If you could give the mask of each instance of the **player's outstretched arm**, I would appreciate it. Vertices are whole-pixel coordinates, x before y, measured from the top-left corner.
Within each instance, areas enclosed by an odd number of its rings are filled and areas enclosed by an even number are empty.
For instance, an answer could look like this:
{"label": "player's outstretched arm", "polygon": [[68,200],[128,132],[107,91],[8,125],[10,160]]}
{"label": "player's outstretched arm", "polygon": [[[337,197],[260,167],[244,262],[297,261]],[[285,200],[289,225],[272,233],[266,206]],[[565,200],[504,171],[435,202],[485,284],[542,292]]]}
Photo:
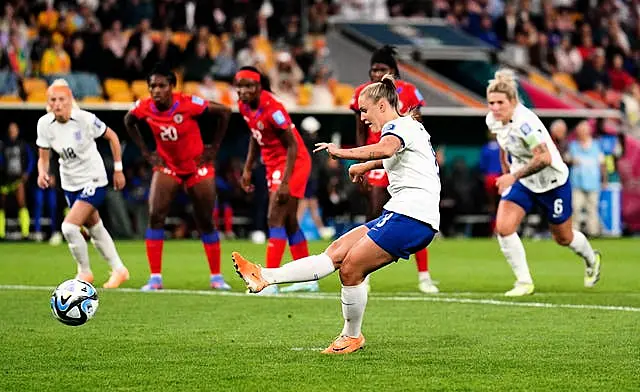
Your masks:
{"label": "player's outstretched arm", "polygon": [[121,145],[119,139],[117,135],[112,129],[107,127],[107,128],[103,136],[103,138],[109,142],[110,147],[114,163],[113,185],[116,190],[122,190],[126,184],[126,180],[123,173],[122,154]]}
{"label": "player's outstretched arm", "polygon": [[344,149],[338,148],[334,143],[316,143],[316,148],[313,153],[320,151],[326,150],[333,159],[349,159],[365,161],[371,161],[389,158],[402,148],[402,143],[400,139],[393,135],[382,136],[382,138],[379,143],[348,149]]}

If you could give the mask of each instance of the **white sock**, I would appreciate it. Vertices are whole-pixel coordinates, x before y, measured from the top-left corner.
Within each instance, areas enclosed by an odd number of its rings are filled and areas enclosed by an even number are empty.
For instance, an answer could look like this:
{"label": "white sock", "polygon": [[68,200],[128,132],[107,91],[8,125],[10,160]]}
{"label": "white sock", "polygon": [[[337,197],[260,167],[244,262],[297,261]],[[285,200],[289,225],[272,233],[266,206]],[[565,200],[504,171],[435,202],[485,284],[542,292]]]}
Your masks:
{"label": "white sock", "polygon": [[342,286],[341,293],[341,299],[343,316],[345,321],[341,336],[347,336],[356,338],[360,336],[364,312],[366,307],[368,296],[366,284],[364,280],[362,283],[356,286]]}
{"label": "white sock", "polygon": [[124,266],[115,247],[115,245],[109,233],[104,226],[101,219],[97,224],[88,229],[93,241],[95,247],[110,266],[112,270],[116,270],[124,267]]}
{"label": "white sock", "polygon": [[61,226],[62,233],[68,244],[69,250],[76,261],[78,266],[78,273],[91,273],[87,244],[80,230],[80,227],[74,224],[66,222],[63,222]]}
{"label": "white sock", "polygon": [[532,284],[532,278],[527,264],[526,255],[523,245],[517,233],[514,233],[505,237],[498,235],[498,240],[501,250],[511,267],[516,277],[517,283],[524,284]]}
{"label": "white sock", "polygon": [[575,253],[584,259],[587,266],[592,267],[595,262],[595,254],[589,242],[583,233],[577,230],[573,230],[574,237],[569,246]]}
{"label": "white sock", "polygon": [[288,283],[302,282],[318,280],[334,272],[335,268],[331,259],[327,254],[323,253],[322,254],[309,256],[304,258],[292,261],[278,268],[261,268],[262,277],[271,284]]}
{"label": "white sock", "polygon": [[418,272],[418,278],[420,282],[425,281],[431,281],[431,277],[429,272],[427,271],[420,271],[422,272]]}

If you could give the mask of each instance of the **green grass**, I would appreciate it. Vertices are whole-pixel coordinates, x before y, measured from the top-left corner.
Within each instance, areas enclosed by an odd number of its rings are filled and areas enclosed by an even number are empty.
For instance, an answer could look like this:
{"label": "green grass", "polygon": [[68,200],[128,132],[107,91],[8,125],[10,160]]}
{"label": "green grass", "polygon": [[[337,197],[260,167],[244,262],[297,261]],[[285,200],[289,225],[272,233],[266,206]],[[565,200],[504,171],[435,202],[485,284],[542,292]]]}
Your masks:
{"label": "green grass", "polygon": [[[82,327],[67,327],[54,320],[49,312],[49,289],[73,275],[76,268],[65,246],[55,248],[39,244],[0,244],[0,391],[328,391],[355,390],[410,391],[439,390],[472,391],[587,391],[640,390],[640,293],[638,289],[640,242],[636,240],[603,240],[593,242],[604,253],[602,281],[591,291],[582,287],[583,265],[571,252],[547,241],[525,243],[538,294],[510,301],[500,295],[512,286],[513,277],[494,240],[443,240],[432,245],[430,263],[443,294],[426,298],[418,293],[414,263],[403,261],[374,274],[363,330],[368,342],[365,350],[348,356],[326,356],[319,354],[342,328],[338,278],[333,275],[320,283],[324,294],[308,298],[268,298],[242,295],[242,282],[234,275],[229,256],[224,257],[223,270],[237,295],[204,295],[208,287],[208,272],[201,245],[197,242],[169,242],[165,243],[164,287],[190,290],[185,292],[151,293],[100,290],[100,306],[95,318]],[[148,274],[143,242],[118,242],[118,247],[133,277],[124,287],[137,289],[145,283]],[[265,248],[242,241],[223,242],[224,256],[237,249],[255,260],[261,259]],[[93,268],[98,287],[107,277],[107,266],[92,249]],[[586,305],[582,308],[511,306],[520,303]],[[311,252],[320,252],[326,244],[312,243]],[[8,285],[38,286],[11,290]]]}

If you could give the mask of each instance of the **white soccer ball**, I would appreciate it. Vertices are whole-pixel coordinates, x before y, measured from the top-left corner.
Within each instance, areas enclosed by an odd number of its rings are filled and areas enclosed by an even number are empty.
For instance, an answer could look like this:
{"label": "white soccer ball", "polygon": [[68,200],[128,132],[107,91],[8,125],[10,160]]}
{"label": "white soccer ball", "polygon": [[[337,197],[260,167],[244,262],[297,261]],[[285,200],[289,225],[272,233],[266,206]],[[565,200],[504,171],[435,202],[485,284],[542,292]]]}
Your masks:
{"label": "white soccer ball", "polygon": [[94,316],[98,308],[98,295],[96,289],[88,282],[78,279],[70,279],[60,284],[53,292],[50,301],[51,309],[55,318],[64,324],[72,326],[79,326],[84,324]]}

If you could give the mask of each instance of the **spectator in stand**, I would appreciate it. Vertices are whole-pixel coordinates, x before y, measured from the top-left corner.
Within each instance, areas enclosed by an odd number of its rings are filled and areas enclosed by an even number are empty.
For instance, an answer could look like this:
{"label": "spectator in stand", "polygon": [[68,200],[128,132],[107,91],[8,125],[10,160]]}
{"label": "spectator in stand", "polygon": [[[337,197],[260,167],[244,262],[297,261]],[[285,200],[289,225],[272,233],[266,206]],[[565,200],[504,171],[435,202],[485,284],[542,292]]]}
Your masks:
{"label": "spectator in stand", "polygon": [[335,99],[331,91],[329,84],[331,73],[329,66],[324,64],[318,66],[314,76],[314,82],[312,86],[311,99],[309,105],[315,109],[319,109],[330,110],[335,108]]}
{"label": "spectator in stand", "polygon": [[136,48],[140,58],[144,60],[149,53],[154,47],[154,43],[152,37],[151,24],[149,19],[142,19],[136,30],[129,39],[127,46],[127,50],[134,46]]}
{"label": "spectator in stand", "polygon": [[[587,29],[582,29],[581,43],[578,47],[578,50],[584,62],[588,61],[593,55],[595,51],[595,47],[594,45],[593,38],[590,27]],[[586,22],[583,26],[589,26]]]}
{"label": "spectator in stand", "polygon": [[214,64],[212,70],[215,78],[222,81],[231,82],[234,76],[238,69],[237,64],[233,55],[233,48],[228,43],[224,43],[220,51],[214,60]]}
{"label": "spectator in stand", "polygon": [[580,91],[597,91],[603,93],[606,89],[610,87],[610,79],[605,67],[606,62],[604,49],[600,48],[597,48],[594,53],[593,57],[586,63],[584,65],[580,71],[575,77],[576,82]]}
{"label": "spectator in stand", "polygon": [[199,41],[196,45],[195,54],[186,61],[184,67],[184,81],[196,81],[201,82],[205,76],[209,74],[214,65],[214,61],[210,57],[208,52],[207,43],[203,41]]}
{"label": "spectator in stand", "polygon": [[578,73],[582,68],[583,62],[580,53],[571,41],[571,35],[565,35],[562,39],[560,46],[556,48],[555,52],[556,70],[558,72],[567,73],[573,75]]}
{"label": "spectator in stand", "polygon": [[0,54],[1,58],[0,63],[0,69],[8,68],[11,72],[20,77],[24,77],[29,71],[29,57],[25,48],[21,43],[20,37],[18,31],[11,31],[9,41],[4,52]]}
{"label": "spectator in stand", "polygon": [[109,49],[112,51],[116,58],[120,59],[123,58],[126,47],[127,49],[128,40],[123,31],[122,30],[122,24],[119,20],[115,20],[112,25],[110,29],[105,33],[109,35],[107,41]]}
{"label": "spectator in stand", "polygon": [[71,61],[69,56],[63,47],[64,39],[62,35],[58,33],[54,33],[52,40],[52,46],[44,52],[41,62],[41,75],[48,76],[68,74],[71,70]]}
{"label": "spectator in stand", "polygon": [[127,49],[123,61],[122,78],[130,82],[136,80],[140,80],[145,78],[145,72],[142,59],[139,55],[138,50],[136,46],[132,46]]}
{"label": "spectator in stand", "polygon": [[551,74],[556,64],[553,50],[549,47],[547,34],[541,31],[538,35],[537,42],[529,48],[529,59],[531,65],[548,73]]}
{"label": "spectator in stand", "polygon": [[81,36],[77,36],[72,40],[71,51],[71,70],[74,72],[90,72],[95,70],[94,63],[89,55],[85,49],[85,42]]}
{"label": "spectator in stand", "polygon": [[495,23],[495,30],[499,40],[502,42],[514,42],[516,35],[516,27],[518,23],[518,18],[516,14],[516,6],[514,2],[510,0],[506,3],[504,11],[504,15],[498,18]]}
{"label": "spectator in stand", "polygon": [[152,50],[148,53],[143,62],[143,65],[146,73],[150,72],[154,64],[161,62],[169,65],[172,69],[175,68],[181,64],[182,54],[180,48],[171,41],[173,33],[170,29],[165,29],[159,41],[153,46]]}
{"label": "spectator in stand", "polygon": [[586,120],[579,123],[576,129],[576,140],[570,142],[568,154],[571,165],[571,178],[574,219],[574,228],[580,231],[583,222],[586,226],[586,234],[596,237],[600,232],[600,226],[598,210],[599,196],[602,187],[606,186],[607,179],[604,156],[597,142],[593,141],[591,125]]}
{"label": "spectator in stand", "polygon": [[[290,85],[297,86],[301,83],[304,78],[304,74],[291,55],[291,54],[285,51],[280,51],[275,56],[276,61],[275,65],[269,74],[270,82],[277,88],[283,80],[287,80]],[[277,92],[276,95],[280,95]]]}
{"label": "spectator in stand", "polygon": [[122,12],[119,6],[118,0],[101,0],[100,5],[97,11],[96,10],[96,15],[100,22],[101,26],[112,26],[115,21],[121,17]]}
{"label": "spectator in stand", "polygon": [[636,83],[635,79],[623,68],[623,64],[624,60],[622,54],[617,54],[613,57],[612,66],[609,70],[609,76],[611,84],[611,88],[619,92],[624,92],[634,84]]}

